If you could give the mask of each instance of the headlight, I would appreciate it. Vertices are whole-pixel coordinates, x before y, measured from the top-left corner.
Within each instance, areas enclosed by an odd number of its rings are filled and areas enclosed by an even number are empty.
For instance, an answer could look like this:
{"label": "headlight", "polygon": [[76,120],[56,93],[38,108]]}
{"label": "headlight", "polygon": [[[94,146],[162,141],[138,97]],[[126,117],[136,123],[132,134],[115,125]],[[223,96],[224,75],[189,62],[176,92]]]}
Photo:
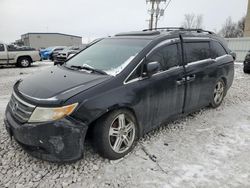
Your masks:
{"label": "headlight", "polygon": [[78,103],[76,103],[71,105],[55,108],[48,108],[36,107],[30,118],[28,122],[32,123],[37,122],[41,122],[52,121],[60,119],[66,116],[71,114],[75,109],[77,107]]}

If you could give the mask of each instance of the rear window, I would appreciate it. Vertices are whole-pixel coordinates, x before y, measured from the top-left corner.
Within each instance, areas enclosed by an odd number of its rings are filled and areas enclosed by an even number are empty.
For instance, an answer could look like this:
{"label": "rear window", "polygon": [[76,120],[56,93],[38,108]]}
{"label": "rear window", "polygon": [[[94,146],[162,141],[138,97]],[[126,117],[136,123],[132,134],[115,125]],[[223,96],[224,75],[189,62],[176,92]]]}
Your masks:
{"label": "rear window", "polygon": [[185,55],[186,62],[189,63],[197,61],[204,60],[210,58],[210,49],[209,42],[187,42],[189,43],[184,43]]}
{"label": "rear window", "polygon": [[212,58],[216,58],[227,54],[226,50],[224,48],[219,42],[215,41],[211,41],[211,54]]}
{"label": "rear window", "polygon": [[0,44],[0,51],[4,51],[5,49],[4,50],[4,45],[2,44]]}

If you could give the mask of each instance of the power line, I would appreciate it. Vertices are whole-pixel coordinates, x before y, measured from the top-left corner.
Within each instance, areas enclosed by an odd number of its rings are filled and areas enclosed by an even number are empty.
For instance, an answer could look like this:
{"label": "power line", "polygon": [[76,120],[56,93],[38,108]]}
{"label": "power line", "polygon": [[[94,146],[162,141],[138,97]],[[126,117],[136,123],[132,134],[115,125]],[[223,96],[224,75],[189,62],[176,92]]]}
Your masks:
{"label": "power line", "polygon": [[164,7],[164,11],[167,9],[172,0],[169,0],[165,8]]}

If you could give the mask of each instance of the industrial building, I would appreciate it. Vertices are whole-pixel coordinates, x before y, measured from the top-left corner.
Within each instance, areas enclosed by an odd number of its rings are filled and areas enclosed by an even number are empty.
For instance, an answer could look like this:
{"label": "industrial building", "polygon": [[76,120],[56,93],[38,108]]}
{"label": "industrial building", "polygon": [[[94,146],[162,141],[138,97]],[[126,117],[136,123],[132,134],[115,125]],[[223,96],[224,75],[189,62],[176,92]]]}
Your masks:
{"label": "industrial building", "polygon": [[44,48],[52,46],[78,46],[82,44],[82,37],[78,36],[65,34],[59,33],[27,33],[22,35],[21,36],[21,40],[23,44],[23,45],[38,49],[39,48]]}

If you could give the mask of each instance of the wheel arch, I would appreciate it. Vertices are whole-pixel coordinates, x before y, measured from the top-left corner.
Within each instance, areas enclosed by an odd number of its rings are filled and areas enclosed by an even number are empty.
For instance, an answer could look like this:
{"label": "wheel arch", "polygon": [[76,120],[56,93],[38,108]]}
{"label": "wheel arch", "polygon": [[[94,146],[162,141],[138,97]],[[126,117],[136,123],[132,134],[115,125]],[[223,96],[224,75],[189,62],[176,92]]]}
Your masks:
{"label": "wheel arch", "polygon": [[226,90],[225,95],[226,97],[227,92],[229,88],[228,89],[228,85],[226,77],[222,76],[220,79],[224,82]]}
{"label": "wheel arch", "polygon": [[139,123],[138,118],[134,109],[128,106],[122,105],[114,105],[116,106],[112,106],[108,108],[104,112],[100,114],[89,123],[88,127],[87,136],[91,136],[93,129],[96,124],[97,121],[103,118],[105,118],[105,116],[106,116],[110,113],[117,110],[126,110],[130,112],[134,115],[136,122],[139,132],[138,130],[139,135],[138,136],[139,138],[143,136],[143,128],[141,124]]}
{"label": "wheel arch", "polygon": [[19,60],[23,58],[27,58],[31,61],[29,62],[33,62],[32,57],[28,55],[20,55],[22,56],[18,56],[16,62],[19,63]]}
{"label": "wheel arch", "polygon": [[227,87],[227,81],[226,77],[222,76],[221,78],[223,81],[226,87]]}

